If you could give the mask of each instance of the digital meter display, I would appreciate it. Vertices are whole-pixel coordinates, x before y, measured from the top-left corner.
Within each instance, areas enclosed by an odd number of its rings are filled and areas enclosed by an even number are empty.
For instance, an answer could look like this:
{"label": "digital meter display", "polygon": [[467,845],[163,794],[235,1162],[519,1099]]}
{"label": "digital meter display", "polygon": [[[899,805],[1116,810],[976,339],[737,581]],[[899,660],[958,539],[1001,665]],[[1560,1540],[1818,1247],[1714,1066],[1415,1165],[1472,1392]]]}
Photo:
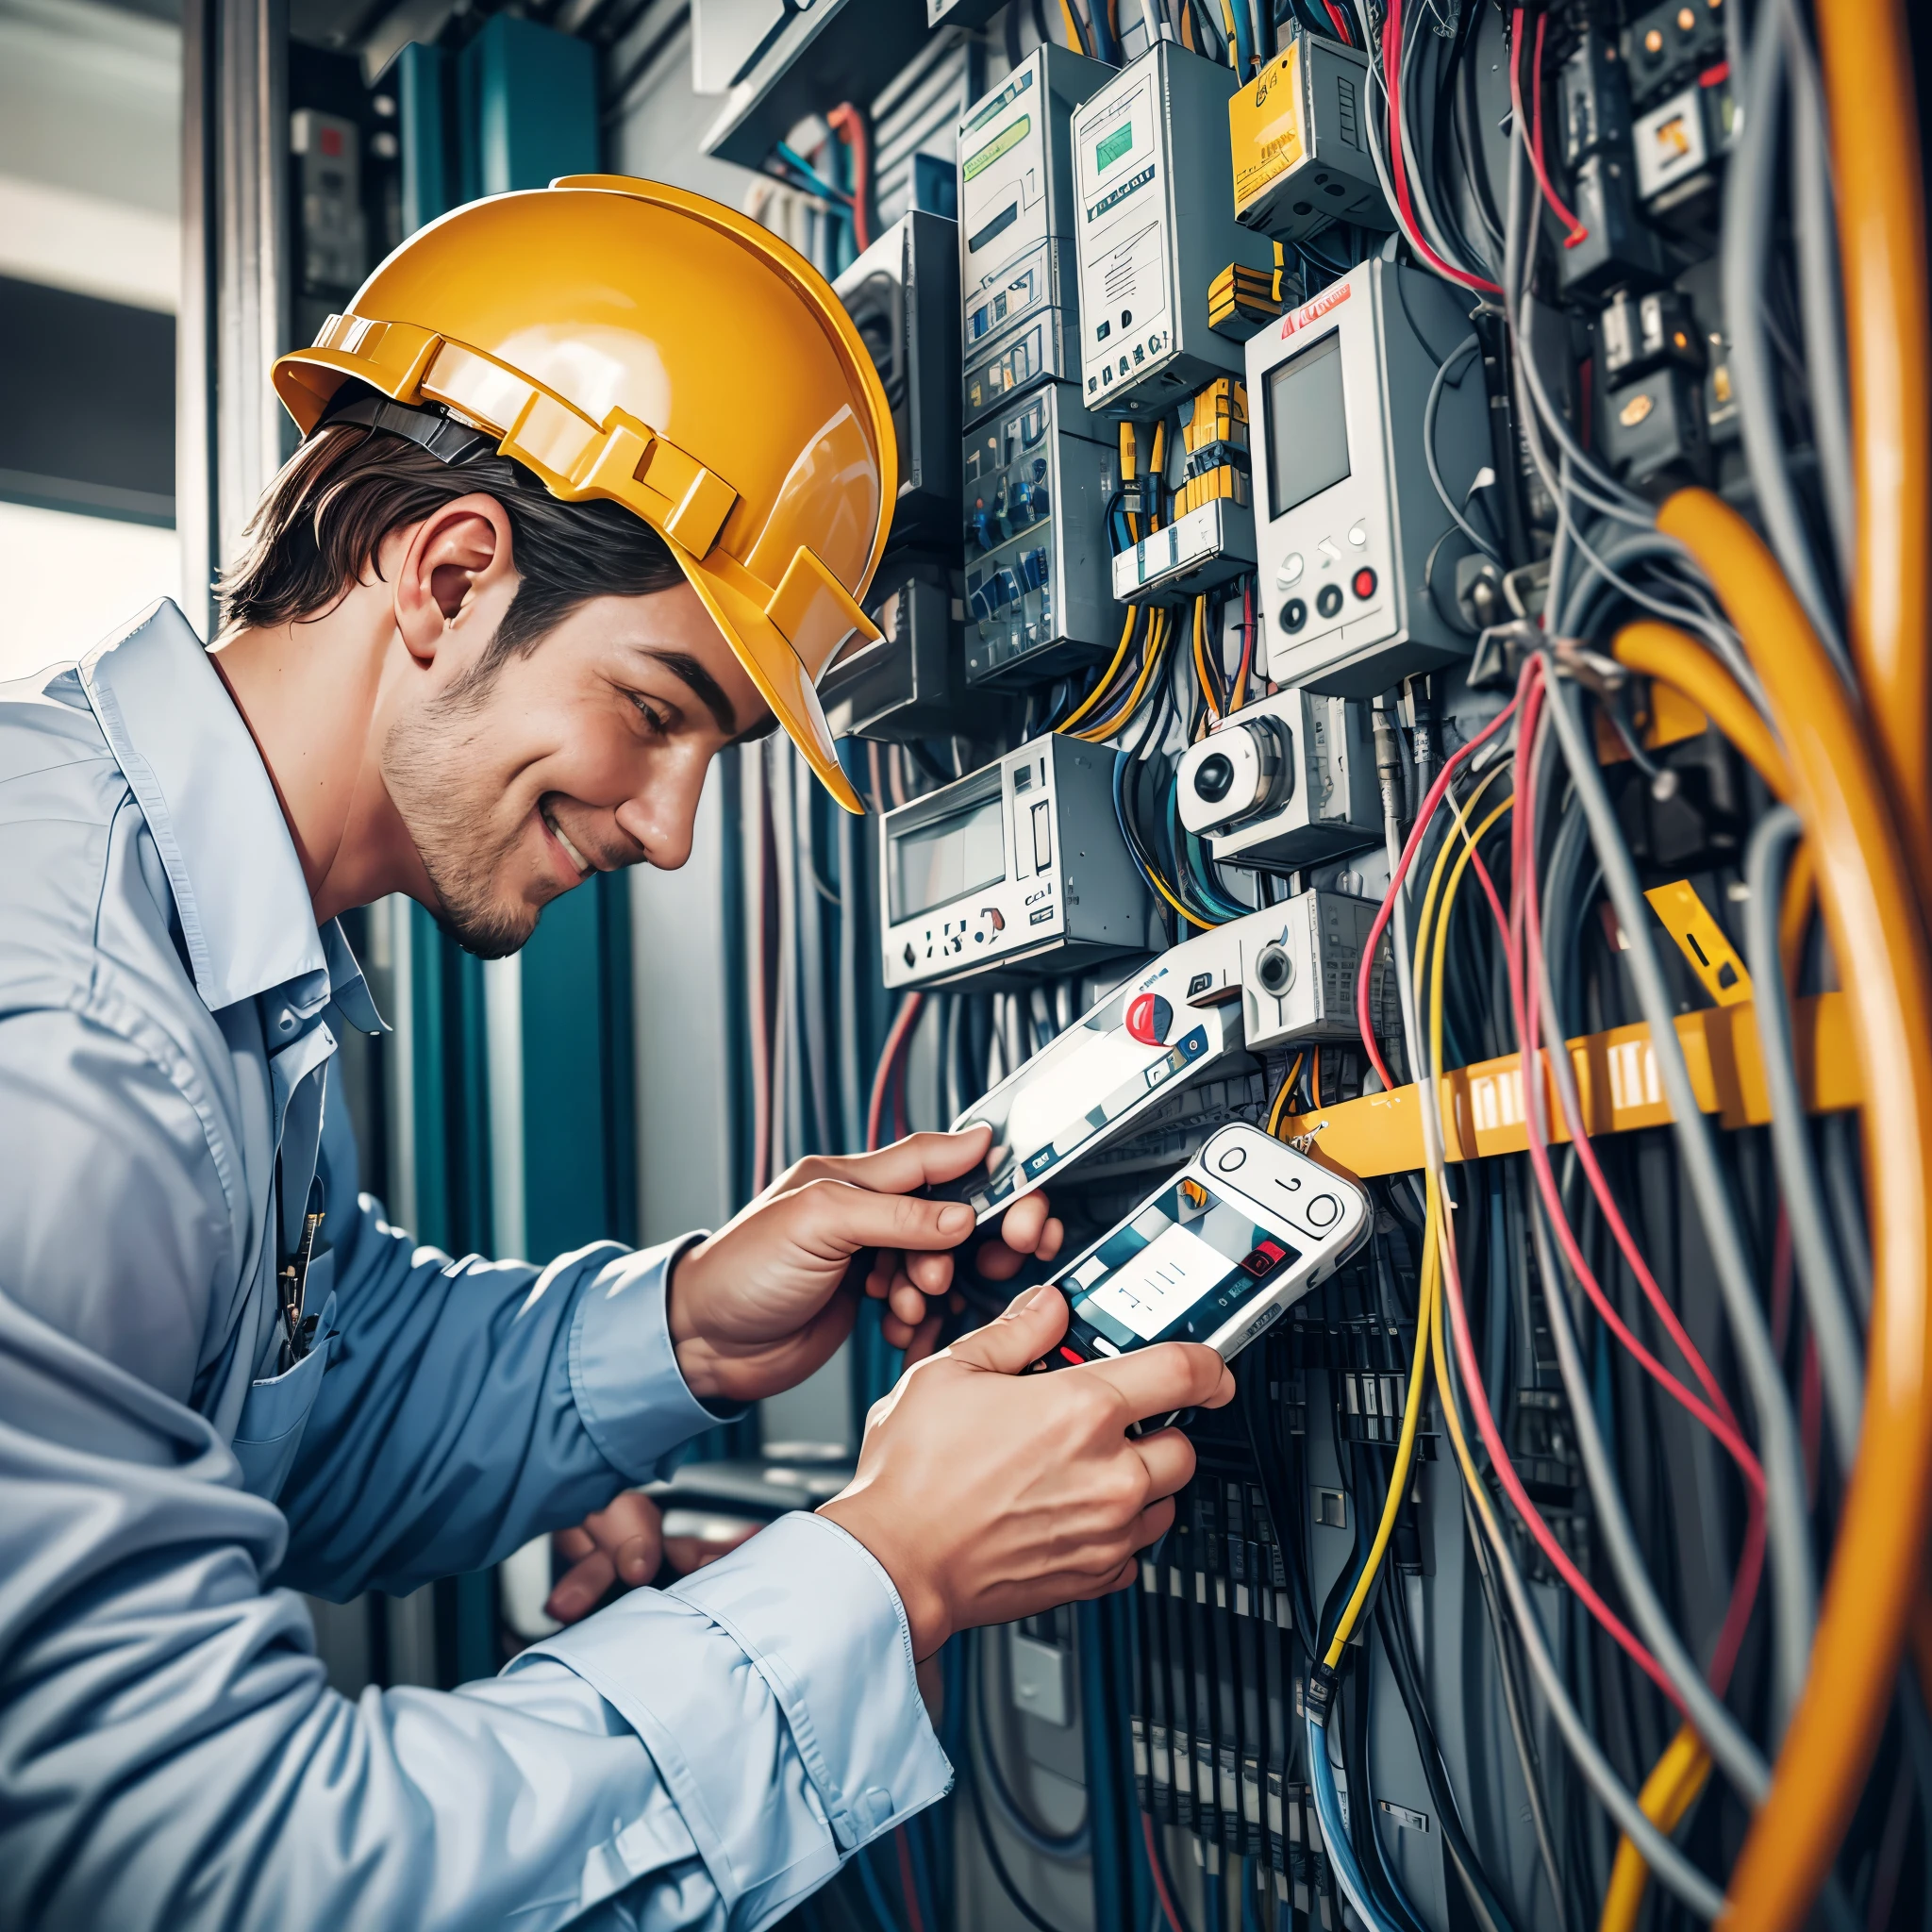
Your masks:
{"label": "digital meter display", "polygon": [[1132,123],[1128,120],[1096,142],[1094,157],[1096,173],[1103,173],[1111,165],[1129,152],[1133,145]]}
{"label": "digital meter display", "polygon": [[1162,1341],[1205,1341],[1224,1326],[1231,1315],[1281,1270],[1300,1258],[1300,1251],[1275,1228],[1257,1222],[1252,1205],[1230,1203],[1191,1175],[1185,1175],[1116,1230],[1058,1283],[1072,1304],[1073,1333],[1098,1354],[1117,1354]]}
{"label": "digital meter display", "polygon": [[996,765],[991,772],[991,784],[938,819],[892,832],[889,859],[891,915],[895,924],[1003,880],[1007,876],[1003,795]]}
{"label": "digital meter display", "polygon": [[1318,342],[1291,357],[1269,373],[1264,382],[1271,517],[1277,518],[1351,475],[1340,333],[1333,330]]}

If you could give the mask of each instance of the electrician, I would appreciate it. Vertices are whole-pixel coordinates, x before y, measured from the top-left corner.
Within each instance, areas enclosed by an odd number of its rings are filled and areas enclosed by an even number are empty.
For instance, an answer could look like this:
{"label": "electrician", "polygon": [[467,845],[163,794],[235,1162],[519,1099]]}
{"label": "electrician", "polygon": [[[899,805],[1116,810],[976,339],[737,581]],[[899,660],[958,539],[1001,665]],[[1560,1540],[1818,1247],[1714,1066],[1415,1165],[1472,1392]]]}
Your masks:
{"label": "electrician", "polygon": [[[538,1268],[419,1249],[355,1188],[356,1154],[331,1074],[339,1030],[380,1026],[337,915],[403,891],[485,958],[515,952],[550,902],[596,869],[684,863],[708,762],[774,721],[851,809],[813,679],[855,633],[896,495],[891,422],[882,387],[832,291],[791,250],[743,217],[691,194],[613,176],[471,205],[417,235],[273,379],[306,438],[256,512],[211,653],[165,601],[84,658],[0,690],[0,1924],[15,1928],[762,1926],[949,1785],[914,1674],[952,1632],[1118,1588],[1168,1521],[1193,1457],[1177,1431],[1130,1441],[1128,1424],[1233,1393],[1208,1350],[1173,1347],[1058,1376],[1021,1376],[1064,1327],[1063,1300],[1046,1289],[909,1374],[872,1419],[852,1488],[664,1591],[638,1591],[459,1691],[330,1692],[299,1590],[340,1600],[479,1569],[659,1473],[680,1442],[824,1362],[867,1290],[889,1300],[888,1340],[927,1354],[970,1213],[914,1192],[979,1160],[980,1138],[922,1134],[875,1155],[803,1162],[719,1232],[633,1254],[603,1242]],[[1038,1197],[1013,1208],[980,1266],[999,1279],[1060,1240]]]}

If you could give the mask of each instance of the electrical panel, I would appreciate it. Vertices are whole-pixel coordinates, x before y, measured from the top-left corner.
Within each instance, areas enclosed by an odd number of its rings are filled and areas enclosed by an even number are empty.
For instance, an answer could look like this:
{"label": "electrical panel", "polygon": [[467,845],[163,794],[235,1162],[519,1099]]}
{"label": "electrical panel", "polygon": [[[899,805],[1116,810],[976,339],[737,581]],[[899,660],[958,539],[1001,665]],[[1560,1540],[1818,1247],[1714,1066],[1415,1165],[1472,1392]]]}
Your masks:
{"label": "electrical panel", "polygon": [[1441,281],[1375,257],[1357,267],[1247,345],[1247,387],[1259,421],[1256,471],[1258,576],[1265,592],[1268,675],[1275,681],[1358,696],[1385,690],[1402,676],[1467,654],[1470,628],[1443,612],[1453,594],[1455,559],[1465,541],[1431,478],[1431,453],[1451,497],[1467,500],[1490,455],[1488,411],[1479,356],[1468,358],[1457,382],[1435,383],[1439,371],[1470,336],[1464,310]]}
{"label": "electrical panel", "polygon": [[1115,450],[1066,385],[1053,382],[1008,405],[967,435],[963,456],[967,680],[972,684],[1036,684],[1091,661],[1107,648],[1114,632],[1105,515],[1118,461]]}
{"label": "electrical panel", "polygon": [[1214,279],[1230,262],[1272,275],[1274,256],[1266,239],[1236,223],[1228,193],[1231,167],[1227,109],[1238,81],[1235,73],[1163,41],[1124,69],[1075,111],[1074,122],[1084,398],[1097,411],[1157,416],[1211,377],[1242,370],[1240,346],[1210,329],[1208,298]]}
{"label": "electrical panel", "polygon": [[1176,768],[1176,802],[1180,823],[1190,832],[1207,839],[1212,858],[1274,871],[1295,871],[1379,841],[1384,832],[1365,708],[1356,701],[1291,687],[1229,714],[1182,754]]}
{"label": "electrical panel", "polygon": [[1109,76],[1106,66],[1047,42],[1038,47],[963,116],[958,126],[959,276],[962,304],[964,421],[971,425],[1042,380],[1078,380],[1078,302],[1074,249],[1076,221],[1071,122],[1074,109]]}
{"label": "electrical panel", "polygon": [[991,971],[1062,972],[1144,948],[1150,935],[1148,900],[1113,816],[1111,754],[1057,735],[1028,741],[990,765],[884,816],[880,829],[883,976],[887,988],[941,984]]}
{"label": "electrical panel", "polygon": [[[1824,1630],[1847,1516],[1819,1314],[1875,1359],[1859,1298],[1873,1187],[1855,1124],[1854,986],[1884,963],[1838,954],[1791,879],[1767,717],[1787,747],[1793,661],[1855,693],[1878,750],[1911,707],[1846,671],[1858,513],[1878,430],[1858,359],[1894,271],[1846,150],[1845,100],[1900,103],[1899,8],[1782,10],[1735,0],[1158,8],[926,0],[935,36],[856,140],[842,87],[765,157],[847,268],[865,165],[875,202],[953,170],[957,281],[939,326],[921,257],[868,330],[883,373],[947,367],[959,488],[944,515],[903,515],[869,603],[886,638],[832,666],[820,693],[881,835],[848,867],[851,829],[770,809],[783,959],[760,925],[746,982],[782,1067],[744,1115],[767,1154],[746,1180],[858,1144],[802,1117],[870,1094],[877,1138],[947,1124],[992,1128],[983,1169],[935,1187],[992,1228],[1024,1191],[1048,1194],[1073,1264],[1184,1181],[1216,1134],[1268,1135],[1370,1195],[1368,1245],[1255,1341],[1228,1407],[1181,1418],[1196,1466],[1133,1591],[947,1649],[959,1793],[944,1829],[841,1885],[842,1923],[979,1932],[1011,1922],[1327,1932],[1767,1921],[1742,1846],[1790,1780],[1765,1660],[1793,1635],[1757,1565],[1802,1554]],[[1932,1923],[1932,1887],[1908,1851],[1931,1813],[1890,1653],[1867,1671],[1866,1786],[1837,1840],[1829,1916],[1867,1924]],[[1685,1719],[1709,1743],[1707,1694],[1739,1729],[1666,1820],[1654,1803]],[[861,1311],[854,1413],[890,1390],[897,1361]],[[1743,577],[1797,598],[1816,637],[1767,639]],[[1003,1303],[962,1275],[944,1340]],[[1924,163],[1890,142],[1886,180],[1910,200]],[[1864,1626],[1841,1621],[1838,1655],[1863,1664]]]}
{"label": "electrical panel", "polygon": [[965,731],[974,735],[997,730],[1004,717],[997,701],[967,689],[963,675],[963,597],[960,575],[926,558],[889,558],[873,585],[865,608],[881,633],[878,639],[848,648],[823,675],[816,689],[834,736],[902,743]]}
{"label": "electrical panel", "polygon": [[1367,142],[1366,117],[1371,82],[1365,58],[1354,49],[1299,31],[1281,54],[1252,81],[1232,95],[1229,105],[1235,209],[1239,221],[1273,235],[1295,239],[1313,236],[1338,221],[1381,228],[1393,224]]}
{"label": "electrical panel", "polygon": [[899,483],[888,547],[942,548],[950,543],[958,517],[958,473],[955,456],[960,430],[955,371],[958,360],[957,227],[941,216],[914,208],[895,223],[839,277],[834,290],[859,330],[886,389],[898,448]]}

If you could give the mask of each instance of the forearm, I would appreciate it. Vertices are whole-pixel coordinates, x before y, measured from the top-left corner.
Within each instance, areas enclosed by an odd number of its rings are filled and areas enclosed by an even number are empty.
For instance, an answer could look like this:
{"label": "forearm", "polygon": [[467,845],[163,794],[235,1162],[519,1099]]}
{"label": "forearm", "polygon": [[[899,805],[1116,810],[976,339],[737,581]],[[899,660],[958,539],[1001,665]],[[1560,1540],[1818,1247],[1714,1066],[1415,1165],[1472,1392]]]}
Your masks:
{"label": "forearm", "polygon": [[[0,1404],[0,1488],[9,1497],[0,1561],[0,1924],[84,1924],[188,1932],[363,1924],[540,1928],[580,1923],[677,1928],[764,1925],[828,1875],[853,1848],[944,1789],[946,1768],[919,1707],[898,1602],[872,1559],[827,1525],[799,1518],[672,1593],[640,1592],[491,1681],[450,1694],[401,1689],[350,1704],[329,1691],[299,1597],[261,1587],[280,1559],[280,1513],[227,1484],[227,1454],[199,1419],[97,1369],[85,1402],[62,1390],[62,1349],[43,1346],[0,1302],[0,1392],[29,1399]],[[80,1445],[111,1424],[148,1431],[157,1454],[123,1461]],[[55,1420],[26,1432],[12,1419],[31,1412]]]}
{"label": "forearm", "polygon": [[338,1340],[295,1464],[279,1498],[291,1523],[290,1554],[280,1580],[340,1600],[372,1586],[400,1594],[438,1576],[484,1568],[540,1532],[577,1521],[623,1486],[654,1476],[672,1451],[726,1413],[697,1402],[682,1380],[664,1318],[664,1275],[677,1246],[633,1254],[608,1243],[562,1257],[541,1272],[525,1264],[449,1260],[379,1222],[366,1206],[337,1252]]}

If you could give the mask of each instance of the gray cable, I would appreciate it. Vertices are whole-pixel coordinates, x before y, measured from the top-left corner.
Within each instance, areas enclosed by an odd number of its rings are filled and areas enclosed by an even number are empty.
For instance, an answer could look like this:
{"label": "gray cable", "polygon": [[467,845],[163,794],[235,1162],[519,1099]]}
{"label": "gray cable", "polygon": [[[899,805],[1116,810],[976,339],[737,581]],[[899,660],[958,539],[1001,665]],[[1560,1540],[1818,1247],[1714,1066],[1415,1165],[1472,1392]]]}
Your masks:
{"label": "gray cable", "polygon": [[1772,1113],[1772,1147],[1788,1219],[1796,1268],[1812,1330],[1834,1446],[1841,1472],[1852,1468],[1860,1431],[1863,1371],[1861,1341],[1828,1225],[1827,1208],[1800,1091],[1792,1033],[1792,1016],[1780,959],[1778,926],[1780,899],[1790,856],[1803,834],[1802,821],[1790,808],[1779,805],[1760,818],[1747,848],[1746,959],[1753,981],[1754,1008]]}
{"label": "gray cable", "polygon": [[1461,1492],[1465,1524],[1491,1627],[1499,1670],[1499,1679],[1515,1751],[1523,1776],[1541,1868],[1560,1926],[1567,1932],[1568,1923],[1559,1865],[1544,1803],[1542,1769],[1524,1708],[1527,1699],[1518,1679],[1516,1663],[1508,1649],[1502,1610],[1482,1532],[1467,1488]]}
{"label": "gray cable", "polygon": [[1588,741],[1574,691],[1553,675],[1547,683],[1548,705],[1572,779],[1590,822],[1593,842],[1628,950],[1624,957],[1651,1038],[1680,1158],[1708,1241],[1715,1274],[1755,1411],[1767,1489],[1767,1535],[1774,1615],[1774,1738],[1780,1738],[1806,1679],[1816,1612],[1816,1585],[1811,1557],[1804,1463],[1794,1417],[1707,1123],[1698,1108],[1635,868]]}
{"label": "gray cable", "polygon": [[1853,675],[1838,619],[1824,592],[1790,472],[1777,411],[1777,379],[1765,332],[1762,288],[1770,251],[1777,132],[1785,77],[1785,46],[1774,4],[1761,15],[1750,52],[1750,76],[1740,129],[1725,180],[1721,259],[1724,301],[1730,338],[1731,369],[1744,452],[1753,489],[1772,548],[1811,625],[1849,684]]}
{"label": "gray cable", "polygon": [[[1657,1593],[1629,1519],[1611,1457],[1602,1437],[1562,1282],[1570,1268],[1566,1256],[1560,1274],[1541,1193],[1533,1200],[1532,1232],[1539,1269],[1546,1285],[1544,1304],[1579,1452],[1607,1551],[1634,1621],[1682,1700],[1690,1722],[1717,1763],[1754,1808],[1761,1805],[1770,1788],[1770,1764],[1707,1681],[1677,1633]],[[1571,1071],[1565,1112],[1574,1098],[1574,1073],[1559,1041],[1551,1043],[1552,1070],[1561,1086]]]}
{"label": "gray cable", "polygon": [[1550,1655],[1541,1626],[1491,1505],[1490,1511],[1477,1511],[1516,1621],[1524,1654],[1553,1719],[1583,1774],[1624,1836],[1629,1838],[1655,1875],[1692,1911],[1707,1921],[1716,1917],[1724,1903],[1722,1893],[1657,1826],[1622,1781],[1582,1721]]}
{"label": "gray cable", "polygon": [[1823,499],[1830,528],[1841,593],[1852,578],[1855,500],[1838,258],[1835,244],[1838,228],[1821,84],[1816,58],[1795,7],[1781,7],[1792,114],[1790,162],[1792,228],[1798,261],[1797,280],[1813,433]]}
{"label": "gray cable", "polygon": [[1423,437],[1424,456],[1431,481],[1441,503],[1456,525],[1474,547],[1500,565],[1502,558],[1494,543],[1481,534],[1456,504],[1442,478],[1435,441],[1441,393],[1451,370],[1480,350],[1480,341],[1472,333],[1437,369],[1425,406]]}

